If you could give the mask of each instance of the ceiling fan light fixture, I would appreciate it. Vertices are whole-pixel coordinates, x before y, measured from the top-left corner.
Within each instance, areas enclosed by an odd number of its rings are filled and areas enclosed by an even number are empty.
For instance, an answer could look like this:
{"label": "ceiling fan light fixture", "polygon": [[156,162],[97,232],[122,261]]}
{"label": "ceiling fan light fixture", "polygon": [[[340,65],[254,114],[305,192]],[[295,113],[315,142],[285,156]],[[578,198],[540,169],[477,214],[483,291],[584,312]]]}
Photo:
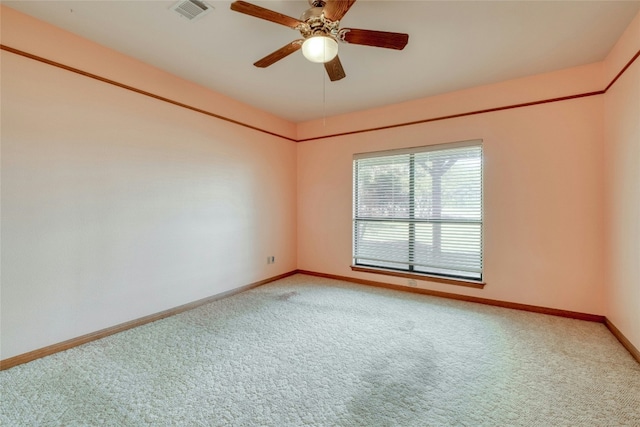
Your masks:
{"label": "ceiling fan light fixture", "polygon": [[336,40],[331,37],[320,35],[310,37],[305,40],[302,45],[302,52],[306,59],[315,63],[325,63],[331,61],[337,56],[338,50],[338,44]]}

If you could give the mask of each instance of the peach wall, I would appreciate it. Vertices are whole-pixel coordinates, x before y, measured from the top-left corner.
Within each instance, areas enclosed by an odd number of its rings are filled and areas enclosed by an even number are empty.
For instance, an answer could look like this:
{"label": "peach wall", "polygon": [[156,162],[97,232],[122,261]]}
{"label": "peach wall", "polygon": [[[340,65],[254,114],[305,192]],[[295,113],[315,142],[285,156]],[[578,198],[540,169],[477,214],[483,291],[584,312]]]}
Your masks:
{"label": "peach wall", "polygon": [[296,128],[294,124],[274,115],[242,103],[234,99],[212,91],[110,49],[7,7],[0,5],[1,27],[1,39],[3,44],[54,61],[128,85],[232,119],[290,138],[296,138]]}
{"label": "peach wall", "polygon": [[[485,279],[487,284],[483,291],[424,281],[417,282],[422,288],[595,314],[604,312],[603,265],[603,216],[602,125],[603,105],[601,95],[579,99],[398,128],[299,143],[298,151],[298,268],[307,270],[403,285],[408,284],[406,279],[351,271],[352,231],[352,157],[354,153],[483,138],[485,162],[484,180],[485,192]],[[468,106],[458,99],[460,111]],[[368,128],[378,124],[373,119]]]}
{"label": "peach wall", "polygon": [[[2,359],[14,356],[296,269],[296,146],[293,142],[225,122],[7,52],[2,52],[1,247],[2,290],[1,313]],[[71,49],[79,67],[84,67],[83,44],[61,37],[59,45],[47,40],[47,47],[57,59]],[[21,29],[3,10],[3,43],[8,30],[14,42],[35,24]],[[131,67],[128,58],[120,60],[133,79],[145,66]],[[274,254],[277,263],[267,266],[266,257]],[[244,117],[251,117],[251,110],[243,110]]]}
{"label": "peach wall", "polygon": [[[607,284],[608,303],[606,311],[607,316],[633,344],[636,348],[640,349],[640,59],[637,59],[604,96],[605,114],[604,153],[606,172],[606,186]],[[623,66],[628,60],[624,60],[625,55],[632,55],[640,50],[640,13],[632,23],[605,61],[608,69],[614,70],[617,65]]]}
{"label": "peach wall", "polygon": [[603,68],[602,62],[582,66],[468,89],[368,110],[300,123],[297,128],[297,139],[302,140],[321,136],[404,123],[456,114],[574,95],[602,90]]}

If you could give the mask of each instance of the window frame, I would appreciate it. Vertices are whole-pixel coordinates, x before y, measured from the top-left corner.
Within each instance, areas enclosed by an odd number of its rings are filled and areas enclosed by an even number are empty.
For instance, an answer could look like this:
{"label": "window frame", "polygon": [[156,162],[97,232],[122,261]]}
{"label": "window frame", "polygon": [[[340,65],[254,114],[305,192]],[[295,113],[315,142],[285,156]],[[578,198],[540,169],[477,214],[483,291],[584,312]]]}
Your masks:
{"label": "window frame", "polygon": [[[409,278],[479,288],[484,288],[484,276],[485,253],[484,248],[484,145],[482,139],[470,140],[405,148],[353,154],[352,172],[353,176],[352,199],[352,262],[351,269],[355,271]],[[441,151],[466,147],[480,147],[480,220],[470,222],[479,224],[480,246],[480,270],[478,278],[430,271],[416,271],[413,263],[415,259],[415,227],[416,223],[415,210],[416,201],[415,188],[416,184],[415,175],[415,158],[412,154]],[[358,237],[358,221],[382,221],[389,218],[378,217],[368,218],[357,218],[358,188],[358,160],[371,158],[395,156],[409,154],[409,207],[408,244],[407,269],[397,268],[360,262],[356,256]],[[436,270],[438,267],[429,267]]]}

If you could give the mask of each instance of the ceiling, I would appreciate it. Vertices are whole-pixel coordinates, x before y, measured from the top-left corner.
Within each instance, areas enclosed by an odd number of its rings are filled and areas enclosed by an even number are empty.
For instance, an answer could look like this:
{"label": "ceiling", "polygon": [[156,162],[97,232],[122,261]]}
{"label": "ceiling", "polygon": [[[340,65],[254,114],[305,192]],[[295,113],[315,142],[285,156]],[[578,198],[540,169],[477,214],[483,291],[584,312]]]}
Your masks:
{"label": "ceiling", "polygon": [[[329,81],[321,64],[309,63],[299,51],[265,69],[253,67],[254,62],[297,38],[299,33],[284,26],[231,11],[229,1],[207,1],[215,10],[200,19],[191,22],[169,9],[176,1],[3,1],[3,4],[179,76],[291,121],[298,122],[381,106],[490,83],[601,61],[640,9],[640,1],[392,1],[358,0],[341,22],[341,28],[347,27],[409,33],[408,47],[401,51],[354,45],[340,44],[339,56],[348,77],[336,82]],[[297,18],[309,7],[307,1],[278,0],[249,2]]]}

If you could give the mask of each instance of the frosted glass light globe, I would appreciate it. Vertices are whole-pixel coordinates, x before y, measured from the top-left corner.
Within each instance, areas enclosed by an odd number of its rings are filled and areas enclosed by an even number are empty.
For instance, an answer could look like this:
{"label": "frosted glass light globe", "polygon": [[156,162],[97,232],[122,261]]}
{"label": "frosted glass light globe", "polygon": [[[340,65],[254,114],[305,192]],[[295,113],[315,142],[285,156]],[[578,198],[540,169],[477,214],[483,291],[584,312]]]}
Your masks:
{"label": "frosted glass light globe", "polygon": [[310,61],[316,63],[325,63],[330,61],[335,58],[338,52],[338,43],[333,38],[325,36],[314,36],[306,39],[302,46],[302,54]]}

